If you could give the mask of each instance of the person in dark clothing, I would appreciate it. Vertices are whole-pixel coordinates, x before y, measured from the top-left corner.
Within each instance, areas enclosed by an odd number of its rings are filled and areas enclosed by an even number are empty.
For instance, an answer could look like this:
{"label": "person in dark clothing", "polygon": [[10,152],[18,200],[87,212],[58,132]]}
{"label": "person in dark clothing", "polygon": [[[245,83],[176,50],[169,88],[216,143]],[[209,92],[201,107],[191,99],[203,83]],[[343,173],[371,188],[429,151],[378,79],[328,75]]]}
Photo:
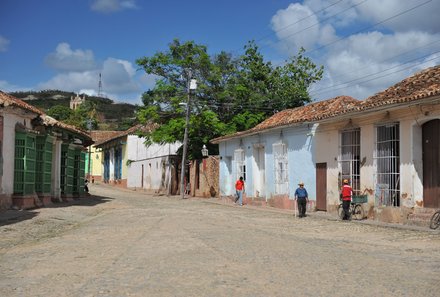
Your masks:
{"label": "person in dark clothing", "polygon": [[87,194],[89,192],[88,183],[89,183],[87,179],[85,179],[84,182],[84,190]]}
{"label": "person in dark clothing", "polygon": [[298,208],[299,218],[305,217],[306,215],[306,207],[309,200],[307,191],[304,187],[304,183],[302,182],[301,182],[297,185],[299,185],[295,192],[295,199],[297,202]]}

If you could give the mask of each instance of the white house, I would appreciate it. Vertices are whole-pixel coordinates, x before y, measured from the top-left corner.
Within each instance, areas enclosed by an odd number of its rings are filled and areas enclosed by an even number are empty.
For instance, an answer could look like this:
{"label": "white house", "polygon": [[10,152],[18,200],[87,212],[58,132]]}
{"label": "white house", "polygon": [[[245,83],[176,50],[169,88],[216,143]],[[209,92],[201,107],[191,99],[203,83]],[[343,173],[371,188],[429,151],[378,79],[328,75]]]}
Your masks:
{"label": "white house", "polygon": [[334,211],[339,203],[339,190],[342,179],[349,178],[356,195],[367,195],[369,201],[364,206],[369,216],[389,221],[404,222],[420,209],[440,208],[440,65],[425,70],[410,77],[397,84],[362,101],[347,97],[340,97],[277,113],[252,129],[212,140],[220,146],[220,194],[226,196],[234,194],[234,181],[239,176],[245,176],[248,197],[262,197],[268,203],[278,207],[291,208],[289,203],[277,203],[277,198],[284,195],[284,201],[292,198],[298,180],[304,181],[310,197],[315,202],[318,210]]}
{"label": "white house", "polygon": [[128,135],[127,142],[128,165],[127,173],[128,171],[127,188],[141,189],[152,192],[170,194],[177,194],[178,188],[178,172],[177,168],[181,159],[177,155],[177,151],[182,144],[178,142],[171,144],[154,144],[147,146],[144,144],[145,138],[134,135]]}
{"label": "white house", "polygon": [[408,214],[423,208],[440,208],[440,65],[422,71],[367,99],[347,112],[320,123],[316,133],[316,150],[315,154],[316,164],[322,166],[325,174],[316,177],[316,184],[322,184],[323,203],[333,209],[338,203],[338,188],[341,178],[348,178],[357,194],[368,194],[368,207],[371,215],[388,221],[403,222],[408,219]]}
{"label": "white house", "polygon": [[123,187],[135,189],[139,189],[154,193],[176,194],[178,190],[178,167],[180,163],[180,158],[176,153],[181,144],[177,142],[173,144],[153,144],[148,146],[144,144],[145,138],[137,136],[138,131],[149,132],[157,126],[153,124],[147,125],[138,125],[100,142],[94,145],[102,155],[102,169],[104,182]]}

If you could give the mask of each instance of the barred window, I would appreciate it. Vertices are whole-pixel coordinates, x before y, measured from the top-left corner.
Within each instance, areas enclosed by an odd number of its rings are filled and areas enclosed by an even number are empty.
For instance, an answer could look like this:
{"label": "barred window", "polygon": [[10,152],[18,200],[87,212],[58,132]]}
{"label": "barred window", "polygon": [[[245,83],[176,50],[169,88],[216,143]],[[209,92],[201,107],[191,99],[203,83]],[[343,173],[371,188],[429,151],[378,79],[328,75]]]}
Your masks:
{"label": "barred window", "polygon": [[400,206],[400,144],[399,123],[393,123],[376,127],[376,147],[374,155],[374,160],[376,171],[375,173],[376,185],[375,193],[376,205],[381,206]]}
{"label": "barred window", "polygon": [[353,129],[341,131],[340,136],[339,164],[340,172],[340,185],[344,179],[349,179],[354,194],[360,194],[360,128]]}

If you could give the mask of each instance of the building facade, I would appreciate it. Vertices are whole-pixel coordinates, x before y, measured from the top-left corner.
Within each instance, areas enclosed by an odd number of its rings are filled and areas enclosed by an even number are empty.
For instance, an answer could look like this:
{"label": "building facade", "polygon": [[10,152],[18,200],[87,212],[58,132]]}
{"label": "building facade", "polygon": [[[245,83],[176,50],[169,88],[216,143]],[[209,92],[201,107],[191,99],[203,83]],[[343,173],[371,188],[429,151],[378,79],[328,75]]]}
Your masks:
{"label": "building facade", "polygon": [[88,134],[74,127],[55,120],[36,108],[12,96],[0,91],[0,150],[1,154],[0,187],[0,207],[7,208],[14,206],[20,208],[31,208],[49,204],[53,201],[60,201],[84,195],[84,175],[85,147],[93,142]]}
{"label": "building facade", "polygon": [[276,203],[276,199],[280,194],[291,200],[298,181],[303,180],[314,204],[311,208],[334,212],[339,204],[339,190],[343,179],[349,179],[356,195],[367,195],[369,201],[363,205],[369,217],[395,222],[403,222],[420,209],[434,209],[440,206],[440,65],[418,73],[381,92],[362,101],[347,97],[339,97],[280,112],[250,130],[212,140],[220,146],[220,194],[224,196],[232,195],[234,182],[240,175],[246,178],[248,201],[263,196],[266,203],[285,208],[293,208],[290,203]]}

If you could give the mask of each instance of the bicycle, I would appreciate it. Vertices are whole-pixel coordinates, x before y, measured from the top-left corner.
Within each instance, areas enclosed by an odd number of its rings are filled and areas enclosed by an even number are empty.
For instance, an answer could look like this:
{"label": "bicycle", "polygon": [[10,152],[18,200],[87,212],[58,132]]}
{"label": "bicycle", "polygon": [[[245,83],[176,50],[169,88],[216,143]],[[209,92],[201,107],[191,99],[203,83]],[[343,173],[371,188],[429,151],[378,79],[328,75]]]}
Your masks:
{"label": "bicycle", "polygon": [[437,210],[432,216],[430,222],[430,228],[433,229],[437,229],[440,225],[440,210]]}
{"label": "bicycle", "polygon": [[[368,199],[367,195],[354,195],[350,204],[349,213],[349,218],[350,220],[353,216],[356,220],[361,220],[364,218],[365,214],[364,210],[361,203],[365,203],[369,200]],[[338,207],[338,214],[339,218],[343,219],[344,215],[342,203],[340,203]]]}

